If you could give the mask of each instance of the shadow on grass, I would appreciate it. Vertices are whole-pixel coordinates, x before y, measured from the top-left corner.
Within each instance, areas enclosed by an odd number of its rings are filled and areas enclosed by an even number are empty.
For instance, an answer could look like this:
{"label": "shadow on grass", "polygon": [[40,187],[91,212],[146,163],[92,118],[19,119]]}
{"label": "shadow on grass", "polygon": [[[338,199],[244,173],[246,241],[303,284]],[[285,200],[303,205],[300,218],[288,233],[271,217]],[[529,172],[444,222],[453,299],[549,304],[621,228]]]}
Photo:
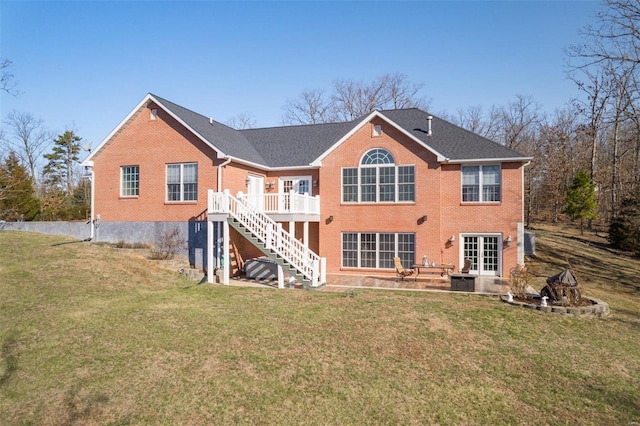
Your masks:
{"label": "shadow on grass", "polygon": [[82,397],[78,388],[72,388],[65,395],[64,403],[67,410],[67,418],[64,424],[69,425],[73,425],[85,422],[92,419],[97,414],[97,408],[102,404],[109,402],[109,398],[105,394],[99,393],[91,393]]}
{"label": "shadow on grass", "polygon": [[17,346],[17,340],[14,335],[9,335],[5,340],[2,345],[0,349],[0,356],[6,365],[4,370],[0,376],[0,387],[4,386],[11,378],[18,368],[17,355],[16,356]]}
{"label": "shadow on grass", "polygon": [[52,244],[52,247],[56,246],[60,246],[64,245],[81,243],[88,242],[92,241],[90,240],[92,239],[86,239],[82,240],[77,240],[66,242],[64,242]]}
{"label": "shadow on grass", "polygon": [[572,242],[587,245],[598,250],[603,249],[589,240],[568,236],[563,236],[565,246],[561,244],[541,244],[537,260],[546,264],[546,271],[549,267],[558,269],[571,268],[576,275],[579,281],[594,280],[605,283],[609,282],[625,288],[640,292],[640,282],[637,277],[637,272],[633,264],[638,261],[630,256],[604,257],[596,253],[585,251],[580,247],[574,247],[568,244]]}

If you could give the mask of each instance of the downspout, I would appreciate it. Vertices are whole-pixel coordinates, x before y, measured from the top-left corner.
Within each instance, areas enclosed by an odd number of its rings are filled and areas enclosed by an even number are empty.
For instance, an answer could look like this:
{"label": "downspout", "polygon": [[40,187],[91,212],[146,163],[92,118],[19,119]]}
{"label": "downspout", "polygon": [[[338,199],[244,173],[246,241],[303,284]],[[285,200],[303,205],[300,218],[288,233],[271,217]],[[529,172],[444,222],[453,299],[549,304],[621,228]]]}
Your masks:
{"label": "downspout", "polygon": [[217,171],[217,192],[222,192],[222,168],[229,164],[231,162],[231,158],[227,158],[224,162],[219,165]]}
{"label": "downspout", "polygon": [[88,168],[90,173],[91,189],[90,212],[90,234],[89,238],[84,241],[92,241],[95,236],[95,181],[95,176],[94,172],[93,161],[91,161],[86,167]]}

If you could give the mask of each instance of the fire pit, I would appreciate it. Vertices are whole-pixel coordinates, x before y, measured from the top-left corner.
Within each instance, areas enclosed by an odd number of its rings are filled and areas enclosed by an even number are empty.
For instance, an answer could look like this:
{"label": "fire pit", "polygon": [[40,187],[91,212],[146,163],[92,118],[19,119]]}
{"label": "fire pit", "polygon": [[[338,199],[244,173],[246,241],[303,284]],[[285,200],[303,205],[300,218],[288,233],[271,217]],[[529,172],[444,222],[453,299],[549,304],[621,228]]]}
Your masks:
{"label": "fire pit", "polygon": [[573,273],[568,269],[565,270],[557,274],[547,278],[546,282],[547,284],[540,292],[541,297],[547,297],[549,303],[553,305],[566,306],[577,306],[581,305],[582,299],[578,281]]}
{"label": "fire pit", "polygon": [[505,302],[512,305],[550,313],[578,316],[584,315],[601,317],[609,314],[609,305],[603,301],[588,297],[582,297],[577,278],[569,269],[547,278],[546,285],[540,292],[540,296],[525,295],[523,298],[519,293],[524,293],[527,285],[527,279],[529,275],[524,266],[512,272],[512,289],[516,294],[508,293],[500,299]]}

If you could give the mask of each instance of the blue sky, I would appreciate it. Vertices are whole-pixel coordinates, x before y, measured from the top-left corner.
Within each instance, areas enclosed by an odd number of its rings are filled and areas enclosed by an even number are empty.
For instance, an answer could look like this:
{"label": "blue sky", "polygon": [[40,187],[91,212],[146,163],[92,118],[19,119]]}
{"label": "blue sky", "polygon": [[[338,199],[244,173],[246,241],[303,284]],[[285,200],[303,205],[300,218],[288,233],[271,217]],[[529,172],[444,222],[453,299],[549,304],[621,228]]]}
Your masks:
{"label": "blue sky", "polygon": [[0,56],[14,61],[12,70],[21,93],[17,98],[1,94],[1,117],[15,109],[43,118],[47,127],[59,133],[70,127],[95,148],[148,92],[155,94],[222,122],[240,113],[252,113],[259,127],[281,125],[285,100],[297,97],[305,89],[330,89],[335,78],[369,81],[385,73],[404,73],[412,82],[425,84],[421,94],[431,99],[431,114],[455,114],[458,109],[481,104],[485,109],[509,103],[517,94],[530,95],[550,113],[579,95],[573,83],[566,78],[563,48],[581,41],[579,30],[592,20],[600,3],[591,1],[543,1],[367,2],[266,2],[78,1],[24,2],[0,0]]}

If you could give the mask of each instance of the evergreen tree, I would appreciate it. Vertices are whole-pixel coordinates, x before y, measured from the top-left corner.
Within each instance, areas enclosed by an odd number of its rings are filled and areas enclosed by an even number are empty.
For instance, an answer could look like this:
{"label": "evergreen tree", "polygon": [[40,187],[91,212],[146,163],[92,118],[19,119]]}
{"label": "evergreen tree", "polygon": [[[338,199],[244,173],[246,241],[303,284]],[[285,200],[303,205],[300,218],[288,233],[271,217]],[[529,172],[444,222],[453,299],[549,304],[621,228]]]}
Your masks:
{"label": "evergreen tree", "polygon": [[64,190],[68,196],[72,193],[74,186],[74,168],[79,159],[81,138],[72,131],[66,131],[55,139],[52,153],[43,155],[48,162],[43,169],[46,184]]}
{"label": "evergreen tree", "polygon": [[565,212],[571,216],[573,220],[580,219],[580,231],[583,235],[584,223],[584,219],[592,220],[597,218],[596,210],[597,206],[595,195],[595,185],[592,181],[588,173],[584,170],[580,170],[576,175],[572,184],[567,193],[566,199],[567,205]]}
{"label": "evergreen tree", "polygon": [[631,251],[640,255],[640,205],[639,207],[640,197],[636,197],[636,199],[630,198],[623,200],[619,214],[613,218],[609,228],[609,240],[614,248]]}
{"label": "evergreen tree", "polygon": [[36,218],[40,209],[40,202],[35,193],[32,176],[29,175],[27,168],[22,165],[15,152],[12,151],[0,165],[0,220],[6,220],[10,221],[21,220],[32,220]]}

